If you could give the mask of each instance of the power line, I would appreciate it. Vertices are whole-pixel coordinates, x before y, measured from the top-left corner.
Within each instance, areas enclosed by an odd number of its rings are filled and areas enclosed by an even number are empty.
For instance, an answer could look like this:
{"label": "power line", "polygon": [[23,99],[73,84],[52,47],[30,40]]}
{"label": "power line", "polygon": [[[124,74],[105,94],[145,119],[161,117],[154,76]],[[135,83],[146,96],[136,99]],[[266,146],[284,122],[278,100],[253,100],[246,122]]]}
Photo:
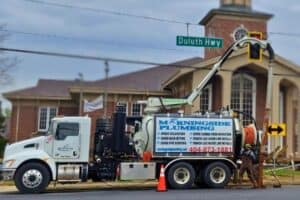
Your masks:
{"label": "power line", "polygon": [[[198,70],[209,70],[212,68],[210,67],[203,67],[201,68],[189,65],[184,65],[176,63],[170,63],[168,64],[164,63],[160,63],[149,61],[136,60],[124,59],[108,57],[93,56],[89,55],[71,54],[61,53],[57,52],[43,51],[39,51],[22,49],[10,48],[0,47],[0,51],[4,51],[22,53],[40,55],[48,56],[61,57],[76,59],[89,60],[94,60],[108,62],[112,62],[123,63],[141,65],[152,65],[164,67],[189,68],[195,69]],[[291,74],[277,73],[272,74],[275,76],[284,76],[299,77],[299,73]],[[237,70],[220,69],[220,71],[225,71],[234,72]]]}
{"label": "power line", "polygon": [[103,57],[87,55],[73,54],[69,54],[56,52],[44,51],[29,50],[25,49],[10,48],[0,47],[0,51],[4,51],[21,53],[32,54],[48,56],[62,57],[69,58],[87,60],[107,61],[112,62],[123,63],[141,65],[153,65],[160,66],[179,67],[183,67],[188,68],[199,69],[198,67],[194,67],[189,65],[185,65],[174,63],[167,64],[163,63],[159,63],[150,61],[132,60],[128,59],[124,59],[108,57]]}
{"label": "power line", "polygon": [[198,53],[197,51],[193,51],[189,50],[172,48],[167,48],[149,47],[150,46],[144,47],[131,44],[125,44],[108,41],[106,41],[87,39],[77,38],[68,36],[52,34],[39,33],[33,32],[29,32],[14,30],[4,29],[0,29],[1,32],[4,32],[14,34],[18,34],[31,36],[35,36],[49,38],[54,38],[68,40],[84,41],[89,42],[98,43],[103,45],[112,46],[125,47],[123,46],[134,48],[145,49],[149,49],[165,51],[176,51],[181,52]]}
{"label": "power line", "polygon": [[300,37],[300,33],[295,33],[281,32],[269,32],[270,35],[278,35],[282,36],[295,37]]}
{"label": "power line", "polygon": [[23,0],[29,2],[47,5],[51,6],[62,7],[72,9],[79,9],[93,12],[110,14],[114,15],[125,16],[129,17],[138,18],[142,19],[155,21],[167,23],[183,24],[187,25],[186,24],[192,25],[199,26],[199,24],[187,22],[176,20],[167,19],[159,18],[151,16],[140,15],[122,12],[104,9],[95,8],[78,6],[67,4],[58,3],[45,1],[41,0]]}
{"label": "power line", "polygon": [[[51,2],[40,0],[22,0],[25,1],[40,4],[51,6],[66,8],[71,9],[77,9],[89,11],[97,13],[104,13],[113,15],[124,16],[129,17],[155,21],[159,22],[175,24],[181,24],[187,26],[187,27],[191,25],[196,26],[201,26],[200,24],[187,21],[173,20],[171,19],[161,18],[150,16],[140,15],[129,13],[111,10],[95,8],[85,7],[59,3]],[[293,37],[300,37],[300,33],[282,32],[267,32],[271,35],[275,35]]]}

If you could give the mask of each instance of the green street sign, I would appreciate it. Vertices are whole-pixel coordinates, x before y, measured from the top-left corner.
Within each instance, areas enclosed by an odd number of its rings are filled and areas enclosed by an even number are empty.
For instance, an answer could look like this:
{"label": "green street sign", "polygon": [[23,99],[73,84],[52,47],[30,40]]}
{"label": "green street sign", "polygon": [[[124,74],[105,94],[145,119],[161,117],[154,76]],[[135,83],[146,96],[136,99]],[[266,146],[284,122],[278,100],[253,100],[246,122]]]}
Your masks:
{"label": "green street sign", "polygon": [[181,36],[177,36],[177,38],[176,42],[177,46],[190,46],[199,47],[216,48],[222,48],[223,46],[224,40],[220,38],[199,37],[197,37]]}

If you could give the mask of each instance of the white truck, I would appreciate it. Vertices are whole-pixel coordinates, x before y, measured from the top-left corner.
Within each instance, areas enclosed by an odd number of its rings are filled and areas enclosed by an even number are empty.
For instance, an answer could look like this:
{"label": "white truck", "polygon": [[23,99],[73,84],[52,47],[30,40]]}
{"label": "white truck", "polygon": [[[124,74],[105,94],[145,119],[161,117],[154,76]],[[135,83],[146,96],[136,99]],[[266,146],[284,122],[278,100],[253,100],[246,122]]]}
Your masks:
{"label": "white truck", "polygon": [[[188,115],[181,113],[168,113],[168,110],[187,104],[191,105],[211,78],[218,72],[222,65],[232,52],[249,44],[258,44],[263,49],[269,51],[271,61],[273,57],[273,51],[268,42],[246,37],[231,46],[213,67],[206,77],[192,93],[185,99],[150,98],[145,102],[140,102],[146,104],[143,117],[126,117],[118,107],[113,116],[113,120],[105,119],[98,119],[94,142],[93,159],[90,159],[91,118],[87,117],[57,117],[53,119],[46,135],[7,145],[4,154],[2,173],[5,180],[14,180],[16,186],[21,193],[38,193],[44,191],[51,181],[62,183],[70,183],[83,182],[88,180],[101,181],[114,180],[118,178],[122,180],[155,179],[159,176],[159,169],[161,165],[165,166],[166,179],[169,187],[179,189],[191,188],[193,184],[199,185],[203,184],[213,188],[218,188],[226,186],[237,167],[236,161],[243,142],[243,129],[238,118],[233,116],[233,112],[227,108],[214,113],[195,113]],[[132,133],[125,133],[126,124],[134,127]],[[161,113],[162,108],[167,112]]]}

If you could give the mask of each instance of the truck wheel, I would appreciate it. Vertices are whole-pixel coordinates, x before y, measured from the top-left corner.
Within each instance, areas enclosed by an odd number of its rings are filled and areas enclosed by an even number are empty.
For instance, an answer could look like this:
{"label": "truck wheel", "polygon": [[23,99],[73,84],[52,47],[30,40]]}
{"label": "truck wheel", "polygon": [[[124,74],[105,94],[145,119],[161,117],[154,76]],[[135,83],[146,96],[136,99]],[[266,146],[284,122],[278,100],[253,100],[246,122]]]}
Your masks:
{"label": "truck wheel", "polygon": [[16,172],[14,180],[16,186],[21,193],[40,193],[44,191],[49,184],[50,180],[50,174],[47,168],[43,165],[39,163],[27,163],[20,167]]}
{"label": "truck wheel", "polygon": [[167,173],[167,177],[168,183],[171,187],[171,188],[178,189],[186,189],[191,188],[194,182],[195,178],[195,171],[193,167],[188,163],[184,162],[180,162],[171,166]]}
{"label": "truck wheel", "polygon": [[204,171],[204,181],[206,185],[212,188],[222,188],[228,184],[231,175],[230,170],[228,166],[221,162],[213,162],[206,167]]}

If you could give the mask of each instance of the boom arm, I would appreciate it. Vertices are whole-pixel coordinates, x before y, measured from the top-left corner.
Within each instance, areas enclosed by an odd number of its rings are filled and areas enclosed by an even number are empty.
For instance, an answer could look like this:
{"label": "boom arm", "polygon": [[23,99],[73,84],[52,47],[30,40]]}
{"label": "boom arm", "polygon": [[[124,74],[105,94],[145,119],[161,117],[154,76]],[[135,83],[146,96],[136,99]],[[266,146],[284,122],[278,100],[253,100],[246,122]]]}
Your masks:
{"label": "boom arm", "polygon": [[229,57],[233,52],[238,50],[239,49],[246,47],[247,44],[259,44],[260,46],[263,50],[267,50],[269,54],[269,59],[272,60],[274,59],[274,53],[272,48],[268,42],[266,41],[256,39],[256,38],[245,37],[238,41],[237,41],[231,45],[214,65],[212,69],[199,84],[196,88],[194,88],[190,95],[185,99],[183,98],[164,98],[154,97],[148,98],[148,102],[143,102],[141,103],[146,103],[147,105],[145,109],[145,113],[153,113],[158,112],[161,108],[168,109],[174,108],[180,106],[190,104],[188,105],[192,105],[193,103],[200,94],[207,84],[221,68],[223,64]]}

